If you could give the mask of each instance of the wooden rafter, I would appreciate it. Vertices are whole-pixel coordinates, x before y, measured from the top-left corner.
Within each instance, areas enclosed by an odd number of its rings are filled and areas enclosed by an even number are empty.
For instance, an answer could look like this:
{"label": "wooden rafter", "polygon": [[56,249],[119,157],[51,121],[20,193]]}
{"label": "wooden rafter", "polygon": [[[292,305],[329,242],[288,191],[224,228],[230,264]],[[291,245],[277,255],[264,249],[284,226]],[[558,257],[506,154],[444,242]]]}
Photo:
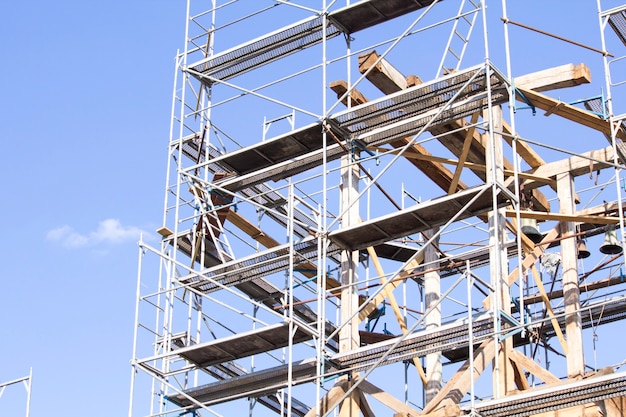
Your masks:
{"label": "wooden rafter", "polygon": [[[554,114],[577,123],[598,131],[606,135],[611,135],[611,126],[610,121],[588,111],[566,103],[535,91],[526,88],[518,87],[520,94],[516,94],[517,100],[528,103],[545,111],[547,116]],[[626,139],[626,133],[623,129],[619,128],[617,132],[617,137],[623,140]]]}

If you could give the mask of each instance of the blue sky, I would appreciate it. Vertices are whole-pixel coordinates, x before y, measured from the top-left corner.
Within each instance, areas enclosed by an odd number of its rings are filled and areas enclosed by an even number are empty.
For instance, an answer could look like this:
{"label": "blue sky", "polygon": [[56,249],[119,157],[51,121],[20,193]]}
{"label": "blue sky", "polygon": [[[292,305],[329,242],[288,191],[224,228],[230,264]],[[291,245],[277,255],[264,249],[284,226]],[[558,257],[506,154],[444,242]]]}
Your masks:
{"label": "blue sky", "polygon": [[[24,376],[33,368],[32,416],[61,415],[117,416],[127,414],[137,263],[137,241],[142,231],[147,241],[156,244],[155,229],[161,225],[175,50],[183,46],[185,1],[149,0],[94,2],[33,0],[28,2],[4,2],[0,7],[0,37],[2,94],[0,98],[0,136],[3,145],[0,157],[5,197],[1,206],[3,242],[0,258],[0,334],[0,382]],[[518,7],[518,13],[510,18],[599,47],[597,24],[583,26],[597,31],[587,33],[580,30],[582,22],[594,21],[597,2],[590,0],[531,2],[535,7]],[[24,389],[12,385],[0,399],[0,415],[19,415],[23,413]],[[531,70],[571,62],[571,57],[543,56],[540,66],[539,59],[521,62]],[[595,89],[579,90],[583,96],[595,95],[602,86],[602,74],[594,71]],[[586,62],[598,70],[599,57],[585,51],[575,63]],[[565,3],[570,16],[565,20],[559,10]],[[521,46],[531,53],[534,40]],[[534,13],[540,4],[547,17]],[[527,39],[546,40],[532,34]]]}
{"label": "blue sky", "polygon": [[[0,72],[2,83],[0,136],[3,146],[0,158],[5,187],[0,212],[5,221],[0,270],[2,286],[0,293],[0,382],[24,376],[33,368],[32,416],[61,414],[103,416],[127,414],[137,262],[137,246],[140,230],[154,236],[161,219],[175,50],[182,45],[185,7],[183,1],[152,0],[95,2],[38,0],[26,2],[3,2],[0,9],[0,48],[3,57]],[[0,415],[24,415],[24,390],[20,385],[9,387],[0,399]]]}

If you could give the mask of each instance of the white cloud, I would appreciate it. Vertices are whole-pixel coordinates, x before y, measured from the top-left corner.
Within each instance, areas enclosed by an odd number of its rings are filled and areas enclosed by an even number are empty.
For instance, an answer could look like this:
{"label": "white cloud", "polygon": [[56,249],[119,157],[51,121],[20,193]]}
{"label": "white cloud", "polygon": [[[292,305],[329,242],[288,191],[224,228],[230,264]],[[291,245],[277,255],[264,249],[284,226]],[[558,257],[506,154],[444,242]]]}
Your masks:
{"label": "white cloud", "polygon": [[139,239],[142,232],[145,238],[149,237],[149,234],[137,227],[133,226],[123,226],[118,219],[109,218],[100,222],[96,230],[82,235],[69,225],[65,225],[47,232],[46,238],[51,241],[58,242],[64,246],[70,248],[77,248],[89,246],[94,246],[102,243],[109,244],[118,244]]}

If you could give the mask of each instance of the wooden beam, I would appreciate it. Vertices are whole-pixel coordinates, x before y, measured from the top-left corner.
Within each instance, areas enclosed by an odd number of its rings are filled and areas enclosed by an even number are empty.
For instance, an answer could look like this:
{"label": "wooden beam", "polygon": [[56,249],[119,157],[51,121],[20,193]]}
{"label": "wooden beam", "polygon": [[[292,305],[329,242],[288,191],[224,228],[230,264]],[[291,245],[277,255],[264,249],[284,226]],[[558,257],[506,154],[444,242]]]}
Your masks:
{"label": "wooden beam", "polygon": [[[444,158],[427,154],[418,153],[408,150],[401,154],[406,158],[410,160],[414,159],[419,160],[424,160],[438,162],[443,164],[458,165],[459,159]],[[519,178],[538,182],[540,186],[546,184],[556,188],[556,180],[552,178],[541,177],[533,174],[529,172],[518,172]],[[400,150],[391,150],[383,147],[369,146],[368,149],[382,153],[397,154]],[[465,167],[477,170],[486,171],[486,166],[482,164],[473,163],[465,161],[464,165]],[[503,170],[506,177],[512,177],[514,174],[514,170]]]}
{"label": "wooden beam", "polygon": [[[557,174],[568,173],[575,177],[589,174],[599,170],[612,167],[614,155],[612,147],[607,147],[583,153],[557,161],[545,164],[537,168],[525,172],[543,178],[556,178]],[[527,179],[523,184],[525,189],[533,189],[544,184],[535,184],[533,180]]]}
{"label": "wooden beam", "polygon": [[[619,223],[619,217],[605,216],[583,215],[577,213],[573,214],[549,213],[522,210],[520,213],[520,218],[530,218],[543,221],[553,220],[567,222],[602,224],[615,224]],[[517,213],[513,210],[506,210],[505,213],[507,217],[515,217]]]}
{"label": "wooden beam", "polygon": [[[588,283],[583,283],[579,284],[579,288],[581,292],[587,292],[610,287],[615,285],[619,285],[624,283],[624,279],[621,275],[616,277],[608,278]],[[525,305],[543,302],[543,299],[541,295],[532,295],[534,296],[525,297],[524,300]],[[563,290],[557,290],[551,292],[547,294],[548,298],[551,300],[557,299],[563,297]]]}
{"label": "wooden beam", "polygon": [[[330,89],[334,91],[337,95],[337,98],[340,99],[343,97],[342,102],[346,107],[350,107],[359,105],[365,103],[369,101],[365,96],[354,87],[350,90],[350,94],[346,95],[348,88],[347,84],[344,80],[339,80],[330,83]],[[351,99],[348,102],[348,96]]]}
{"label": "wooden beam", "polygon": [[309,411],[304,417],[314,417],[319,414],[320,415],[324,415],[330,410],[334,409],[339,403],[342,397],[347,391],[348,379],[341,379],[318,401],[316,403],[319,407],[319,413],[317,413],[317,406],[312,407]]}
{"label": "wooden beam", "polygon": [[519,363],[515,362],[511,357],[509,352],[509,359],[511,363],[513,369],[514,375],[514,381],[518,389],[519,390],[524,391],[529,390],[530,386],[526,378],[522,368]]}
{"label": "wooden beam", "polygon": [[[405,270],[398,275],[398,279],[395,279],[387,285],[392,287],[390,287],[390,291],[392,291],[410,274],[412,270],[418,267],[420,263],[422,263],[424,258],[423,253],[408,264]],[[375,311],[378,305],[383,302],[386,296],[385,292],[381,292],[367,305],[360,310],[359,315],[359,320],[362,321],[366,319],[368,315]]]}
{"label": "wooden beam", "polygon": [[[384,271],[377,255],[375,251],[372,247],[368,247],[367,250],[370,257],[380,278],[381,284],[383,288],[382,292],[389,301],[397,321],[401,329],[403,335],[407,333],[408,330],[405,319],[402,315],[400,308],[391,289],[396,287],[395,285],[390,288],[390,283],[385,277]],[[419,359],[418,357],[413,357],[413,362],[417,370],[420,378],[424,386],[427,384],[427,379]],[[397,283],[402,282],[398,280]]]}
{"label": "wooden beam", "polygon": [[[598,131],[610,137],[611,133],[611,128],[610,121],[588,111],[563,102],[540,93],[526,88],[517,87],[522,94],[516,94],[516,99],[523,102],[528,102],[534,106],[552,114],[560,116],[564,118]],[[617,137],[623,140],[626,139],[626,132],[620,128],[617,133]]]}
{"label": "wooden beam", "polygon": [[[362,55],[359,59],[359,70],[362,74],[366,74],[367,79],[385,94],[390,94],[408,87],[405,76],[401,82],[398,76],[399,71],[385,60],[381,60],[375,50]],[[465,134],[469,128],[469,123],[463,119],[449,121],[442,125],[432,126],[428,131],[438,139],[440,143],[450,150],[455,156],[460,157],[463,153]],[[471,142],[466,153],[467,161],[475,163],[485,163],[485,148],[479,131],[474,131],[471,137]],[[533,198],[534,207],[541,211],[549,211],[549,201],[540,193],[534,193]],[[470,169],[482,180],[486,179],[486,173],[482,170]],[[510,161],[504,159],[503,168],[512,171],[514,167]]]}
{"label": "wooden beam", "polygon": [[359,407],[363,415],[363,417],[376,417],[375,413],[373,411],[370,406],[368,401],[362,390],[361,390],[357,387],[356,391],[358,396]]}
{"label": "wooden beam", "polygon": [[358,379],[358,386],[362,391],[393,410],[397,413],[404,413],[413,416],[421,416],[420,412],[410,407],[401,401],[364,379]]}
{"label": "wooden beam", "polygon": [[[561,239],[560,243],[561,255],[561,283],[564,293],[565,324],[568,350],[566,359],[568,376],[572,378],[585,373],[585,367],[583,351],[582,324],[580,309],[580,293],[578,283],[578,264],[577,251],[576,226],[575,220],[570,221],[561,221]],[[559,212],[568,215],[575,215],[574,190],[574,178],[570,173],[557,174],[557,181],[559,205]]]}
{"label": "wooden beam", "polygon": [[472,116],[470,123],[471,127],[467,130],[463,146],[456,168],[452,181],[448,190],[448,195],[456,192],[457,185],[464,165],[467,158],[467,156],[475,130],[475,125],[480,115],[479,112],[475,112]]}
{"label": "wooden beam", "polygon": [[618,397],[610,398],[603,401],[597,403],[599,407],[603,413],[603,417],[622,417],[626,415],[626,396],[620,396]]}
{"label": "wooden beam", "polygon": [[511,349],[509,352],[509,358],[520,366],[525,369],[536,377],[543,381],[547,384],[552,384],[559,383],[562,381],[544,368],[540,366],[534,361],[515,349]]}
{"label": "wooden beam", "polygon": [[358,393],[356,389],[355,389],[342,401],[339,412],[339,417],[357,417],[360,415],[360,411]]}
{"label": "wooden beam", "polygon": [[514,78],[514,86],[539,92],[576,86],[583,84],[587,84],[591,82],[591,78],[590,69],[583,63],[576,65],[571,63],[539,71]]}
{"label": "wooden beam", "polygon": [[[423,414],[428,414],[448,404],[458,404],[471,387],[472,380],[471,379],[472,373],[468,359],[461,367],[448,381],[431,401],[427,403],[423,410]],[[489,365],[495,356],[495,345],[493,340],[485,340],[478,348],[474,350],[473,360],[474,370],[473,375],[475,381]]]}
{"label": "wooden beam", "polygon": [[[537,152],[526,142],[520,140],[516,142],[516,148],[517,152],[528,165],[532,168],[537,168],[546,163]],[[512,128],[507,122],[503,120],[502,126],[504,135],[503,136],[506,142],[511,146],[513,145],[513,138],[516,134],[512,129]]]}
{"label": "wooden beam", "polygon": [[553,327],[561,345],[563,349],[564,354],[567,355],[568,353],[568,346],[566,342],[557,319],[551,306],[550,301],[545,290],[544,285],[534,263],[530,269],[538,289],[540,293],[549,316]]}
{"label": "wooden beam", "polygon": [[371,51],[358,56],[358,66],[362,74],[369,70],[366,78],[386,94],[390,94],[408,88],[407,78],[399,71],[385,60],[380,58],[376,51]]}
{"label": "wooden beam", "polygon": [[[549,242],[555,239],[559,235],[558,226],[551,230],[543,237],[542,241],[535,245],[532,251],[528,251],[522,262],[522,270],[525,271],[529,270],[536,262],[548,247],[549,243],[541,243],[544,242]],[[510,286],[519,278],[520,268],[518,265],[508,276],[508,282]],[[490,308],[491,297],[487,296],[483,302],[483,306],[486,310]]]}

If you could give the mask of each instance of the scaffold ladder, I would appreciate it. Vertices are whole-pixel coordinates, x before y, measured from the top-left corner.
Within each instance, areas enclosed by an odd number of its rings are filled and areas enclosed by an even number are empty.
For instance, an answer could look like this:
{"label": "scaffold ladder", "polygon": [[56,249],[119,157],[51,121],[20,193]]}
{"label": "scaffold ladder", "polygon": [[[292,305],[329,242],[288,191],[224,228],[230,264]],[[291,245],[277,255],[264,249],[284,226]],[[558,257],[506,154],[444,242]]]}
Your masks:
{"label": "scaffold ladder", "polygon": [[476,0],[462,0],[452,28],[435,78],[438,78],[451,72],[459,70],[471,36],[480,7],[480,2]]}

